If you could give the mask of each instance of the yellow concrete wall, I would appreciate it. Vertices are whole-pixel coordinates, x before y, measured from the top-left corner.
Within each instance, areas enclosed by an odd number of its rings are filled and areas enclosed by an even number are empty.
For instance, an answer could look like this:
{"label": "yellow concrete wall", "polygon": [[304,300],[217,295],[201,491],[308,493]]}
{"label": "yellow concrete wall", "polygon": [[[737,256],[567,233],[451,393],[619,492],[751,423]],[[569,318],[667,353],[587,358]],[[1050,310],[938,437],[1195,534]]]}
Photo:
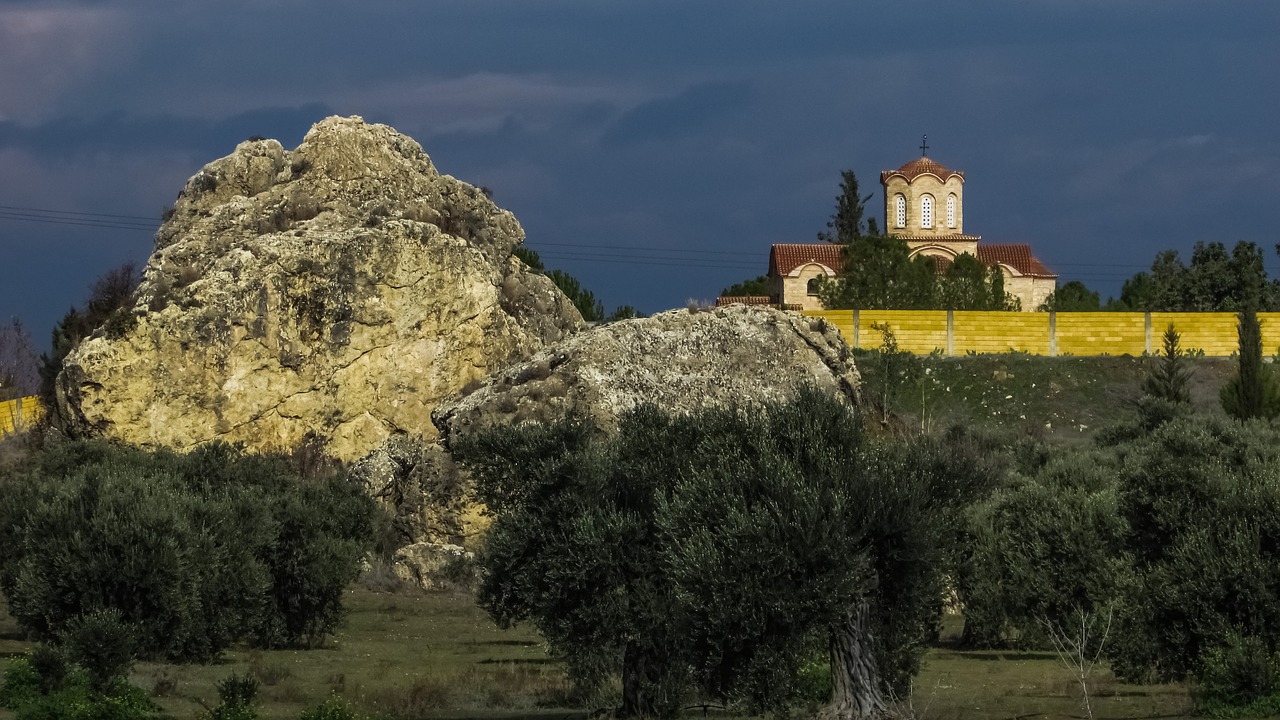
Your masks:
{"label": "yellow concrete wall", "polygon": [[884,335],[872,325],[887,324],[894,335],[900,350],[921,354],[928,354],[936,350],[945,353],[947,348],[946,311],[912,311],[864,310],[859,312],[858,347],[873,349],[881,347]]}
{"label": "yellow concrete wall", "polygon": [[[953,317],[953,354],[962,355],[970,353],[1004,353],[1015,351],[1041,355],[1049,355],[1049,315],[1045,313],[1029,313],[984,311],[955,311]],[[945,334],[945,311],[943,330]]]}
{"label": "yellow concrete wall", "polygon": [[[1159,352],[1164,329],[1172,322],[1180,335],[1183,349],[1201,351],[1208,356],[1229,356],[1237,351],[1237,316],[1233,313],[1150,313],[1150,338],[1146,313],[1136,312],[1055,313],[1052,317],[1047,313],[985,312],[955,311],[952,315],[951,354],[1024,352],[1040,355],[1052,354],[1086,356],[1109,355],[1142,355],[1144,351]],[[895,311],[869,310],[857,311],[858,328],[854,328],[855,310],[832,311],[805,312],[833,323],[851,346],[869,349],[880,347],[881,334],[870,325],[887,322],[894,333],[900,349],[921,354],[948,350],[947,311]],[[1259,313],[1265,356],[1280,353],[1280,313]]]}
{"label": "yellow concrete wall", "polygon": [[42,414],[42,408],[36,396],[29,396],[0,403],[0,436],[20,430],[30,429]]}
{"label": "yellow concrete wall", "polygon": [[1057,355],[1142,355],[1146,350],[1146,321],[1144,313],[1090,312],[1067,312],[1056,314]]}
{"label": "yellow concrete wall", "polygon": [[[1202,350],[1207,356],[1228,356],[1238,351],[1237,317],[1233,313],[1155,313],[1151,315],[1152,351],[1156,352],[1162,347],[1162,335],[1171,322],[1180,336],[1180,345],[1185,350]],[[1275,354],[1278,338],[1276,331],[1280,329],[1280,320],[1277,313],[1258,313],[1263,333],[1263,355]],[[1268,344],[1268,333],[1273,339]]]}

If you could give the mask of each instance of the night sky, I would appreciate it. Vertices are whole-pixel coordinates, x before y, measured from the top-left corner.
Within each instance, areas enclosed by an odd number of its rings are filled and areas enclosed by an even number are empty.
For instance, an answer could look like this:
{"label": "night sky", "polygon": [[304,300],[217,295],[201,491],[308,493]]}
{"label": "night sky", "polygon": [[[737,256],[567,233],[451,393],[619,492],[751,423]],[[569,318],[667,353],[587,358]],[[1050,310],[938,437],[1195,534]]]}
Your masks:
{"label": "night sky", "polygon": [[841,169],[854,169],[880,215],[879,172],[918,158],[921,135],[929,134],[930,158],[966,173],[965,230],[990,242],[1026,242],[1064,280],[1080,279],[1107,298],[1163,249],[1178,249],[1186,260],[1196,240],[1262,244],[1273,278],[1280,270],[1267,217],[1280,206],[1280,4],[1272,0],[927,1],[583,0],[365,0],[208,0],[0,1],[0,318],[18,315],[43,347],[53,324],[102,272],[124,261],[145,261],[159,217],[192,173],[252,135],[273,137],[293,149],[313,122],[331,114],[359,115],[417,138],[442,172],[493,190],[496,203],[513,211],[547,264],[575,274],[610,307],[628,303],[648,313],[712,298],[728,284],[764,273],[771,243],[813,241],[832,212]]}

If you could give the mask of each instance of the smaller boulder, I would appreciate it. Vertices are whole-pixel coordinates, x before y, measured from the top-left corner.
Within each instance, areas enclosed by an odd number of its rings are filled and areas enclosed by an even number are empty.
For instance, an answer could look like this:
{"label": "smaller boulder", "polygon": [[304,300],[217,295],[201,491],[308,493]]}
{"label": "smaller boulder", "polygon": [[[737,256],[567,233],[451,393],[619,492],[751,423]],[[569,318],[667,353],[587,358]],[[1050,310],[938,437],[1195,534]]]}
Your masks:
{"label": "smaller boulder", "polygon": [[613,429],[622,413],[643,402],[653,402],[671,414],[685,414],[702,408],[787,400],[803,385],[812,385],[857,403],[860,380],[849,349],[836,327],[823,319],[757,306],[734,305],[706,311],[674,310],[648,317],[611,323],[566,338],[492,376],[471,393],[443,401],[431,417],[445,445],[462,435],[491,426],[555,420],[574,411],[589,416],[605,431]]}
{"label": "smaller boulder", "polygon": [[477,579],[474,554],[457,545],[426,542],[419,542],[401,548],[394,554],[393,571],[399,579],[425,590],[449,590],[468,589],[474,586]]}

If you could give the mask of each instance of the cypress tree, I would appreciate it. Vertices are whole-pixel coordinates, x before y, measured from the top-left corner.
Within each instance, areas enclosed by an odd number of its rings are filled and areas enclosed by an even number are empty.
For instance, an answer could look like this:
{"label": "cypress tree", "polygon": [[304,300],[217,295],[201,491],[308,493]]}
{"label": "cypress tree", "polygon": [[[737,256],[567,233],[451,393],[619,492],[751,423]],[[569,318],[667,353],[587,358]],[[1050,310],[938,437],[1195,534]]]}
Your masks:
{"label": "cypress tree", "polygon": [[1237,374],[1222,388],[1220,395],[1224,410],[1233,417],[1240,420],[1264,417],[1270,419],[1280,414],[1280,386],[1271,372],[1263,366],[1260,325],[1254,308],[1250,307],[1238,313],[1238,334],[1239,342]]}

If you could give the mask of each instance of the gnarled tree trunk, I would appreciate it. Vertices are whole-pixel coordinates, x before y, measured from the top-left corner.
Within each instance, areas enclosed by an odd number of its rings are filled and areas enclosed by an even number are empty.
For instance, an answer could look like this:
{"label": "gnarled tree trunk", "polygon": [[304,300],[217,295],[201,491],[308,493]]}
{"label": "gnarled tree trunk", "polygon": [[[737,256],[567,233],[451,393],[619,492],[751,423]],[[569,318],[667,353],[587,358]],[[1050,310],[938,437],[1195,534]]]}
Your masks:
{"label": "gnarled tree trunk", "polygon": [[662,659],[643,649],[633,642],[629,642],[624,651],[622,674],[622,704],[617,715],[622,718],[636,718],[640,717],[661,718],[673,717],[676,707],[664,696],[663,673],[667,670]]}
{"label": "gnarled tree trunk", "polygon": [[874,649],[870,602],[864,598],[849,610],[843,622],[831,629],[829,649],[833,690],[830,703],[818,713],[819,720],[858,720],[894,717],[882,682]]}

